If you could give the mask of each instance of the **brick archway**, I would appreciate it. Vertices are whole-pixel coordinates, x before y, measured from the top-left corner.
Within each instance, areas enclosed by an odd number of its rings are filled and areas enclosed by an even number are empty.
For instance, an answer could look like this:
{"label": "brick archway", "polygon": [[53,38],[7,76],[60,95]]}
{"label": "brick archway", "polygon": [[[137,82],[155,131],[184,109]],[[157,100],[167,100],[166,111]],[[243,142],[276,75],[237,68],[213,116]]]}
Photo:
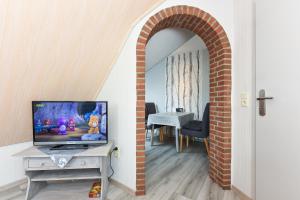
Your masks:
{"label": "brick archway", "polygon": [[137,42],[136,51],[136,92],[137,94],[136,109],[136,194],[141,195],[145,194],[145,118],[145,50],[147,43],[153,35],[163,29],[171,27],[184,28],[193,32],[199,36],[205,43],[209,51],[210,65],[210,145],[209,168],[209,172],[211,179],[225,189],[231,189],[231,84],[231,47],[227,36],[223,28],[213,16],[206,12],[198,8],[187,6],[176,6],[164,9],[154,15],[146,22],[141,31]]}

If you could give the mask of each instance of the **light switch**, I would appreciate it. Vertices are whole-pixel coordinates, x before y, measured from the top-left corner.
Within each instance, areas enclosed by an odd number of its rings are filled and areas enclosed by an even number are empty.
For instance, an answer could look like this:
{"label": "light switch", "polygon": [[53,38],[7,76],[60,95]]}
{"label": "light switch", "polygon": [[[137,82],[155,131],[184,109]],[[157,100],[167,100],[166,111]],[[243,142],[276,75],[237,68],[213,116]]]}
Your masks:
{"label": "light switch", "polygon": [[241,93],[240,96],[241,106],[244,107],[248,107],[249,103],[249,98],[247,93]]}

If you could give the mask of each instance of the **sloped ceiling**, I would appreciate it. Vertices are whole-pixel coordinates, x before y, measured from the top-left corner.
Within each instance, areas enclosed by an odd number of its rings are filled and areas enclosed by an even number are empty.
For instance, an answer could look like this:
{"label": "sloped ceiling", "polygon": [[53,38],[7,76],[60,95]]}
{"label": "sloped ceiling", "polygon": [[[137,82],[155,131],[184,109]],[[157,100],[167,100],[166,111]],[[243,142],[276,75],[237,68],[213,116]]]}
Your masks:
{"label": "sloped ceiling", "polygon": [[0,146],[32,140],[31,100],[88,100],[93,99],[104,81],[130,29],[134,22],[148,10],[163,0],[33,0],[0,0],[0,124],[1,128],[0,137]]}
{"label": "sloped ceiling", "polygon": [[186,29],[174,28],[168,28],[162,30],[157,33],[151,38],[147,44],[146,49],[146,70],[150,68],[154,65],[161,61],[163,59],[181,46],[195,35],[196,34]]}

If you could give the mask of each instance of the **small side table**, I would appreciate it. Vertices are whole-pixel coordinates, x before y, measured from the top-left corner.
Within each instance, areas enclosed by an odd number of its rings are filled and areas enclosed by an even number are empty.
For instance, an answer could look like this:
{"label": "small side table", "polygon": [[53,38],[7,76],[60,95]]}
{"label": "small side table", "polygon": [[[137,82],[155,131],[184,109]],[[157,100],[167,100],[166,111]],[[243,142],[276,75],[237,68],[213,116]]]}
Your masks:
{"label": "small side table", "polygon": [[[24,166],[25,174],[28,180],[28,183],[26,195],[26,200],[30,200],[39,190],[47,185],[47,181],[70,180],[82,180],[97,179],[101,180],[101,193],[100,200],[105,200],[107,193],[109,184],[108,179],[109,155],[113,145],[110,141],[109,143],[101,146],[90,147],[86,150],[82,152],[75,154],[70,162],[64,168],[60,168],[54,164],[49,155],[40,150],[40,148],[46,148],[44,147],[36,147],[34,146],[14,155],[14,156],[18,156],[23,158],[23,162]],[[88,199],[88,193],[87,196]]]}

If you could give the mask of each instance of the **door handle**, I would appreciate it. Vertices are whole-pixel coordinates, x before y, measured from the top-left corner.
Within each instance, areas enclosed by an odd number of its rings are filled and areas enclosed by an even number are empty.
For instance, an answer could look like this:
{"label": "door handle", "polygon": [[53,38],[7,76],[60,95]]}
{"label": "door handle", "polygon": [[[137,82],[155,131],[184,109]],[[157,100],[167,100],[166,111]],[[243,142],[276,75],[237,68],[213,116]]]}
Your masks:
{"label": "door handle", "polygon": [[261,116],[265,116],[266,114],[266,104],[265,100],[271,100],[275,98],[273,97],[266,97],[265,94],[265,90],[263,89],[262,88],[259,92],[259,97],[257,99],[259,102],[259,115]]}
{"label": "door handle", "polygon": [[271,100],[275,98],[273,97],[261,97],[257,98],[257,100]]}

